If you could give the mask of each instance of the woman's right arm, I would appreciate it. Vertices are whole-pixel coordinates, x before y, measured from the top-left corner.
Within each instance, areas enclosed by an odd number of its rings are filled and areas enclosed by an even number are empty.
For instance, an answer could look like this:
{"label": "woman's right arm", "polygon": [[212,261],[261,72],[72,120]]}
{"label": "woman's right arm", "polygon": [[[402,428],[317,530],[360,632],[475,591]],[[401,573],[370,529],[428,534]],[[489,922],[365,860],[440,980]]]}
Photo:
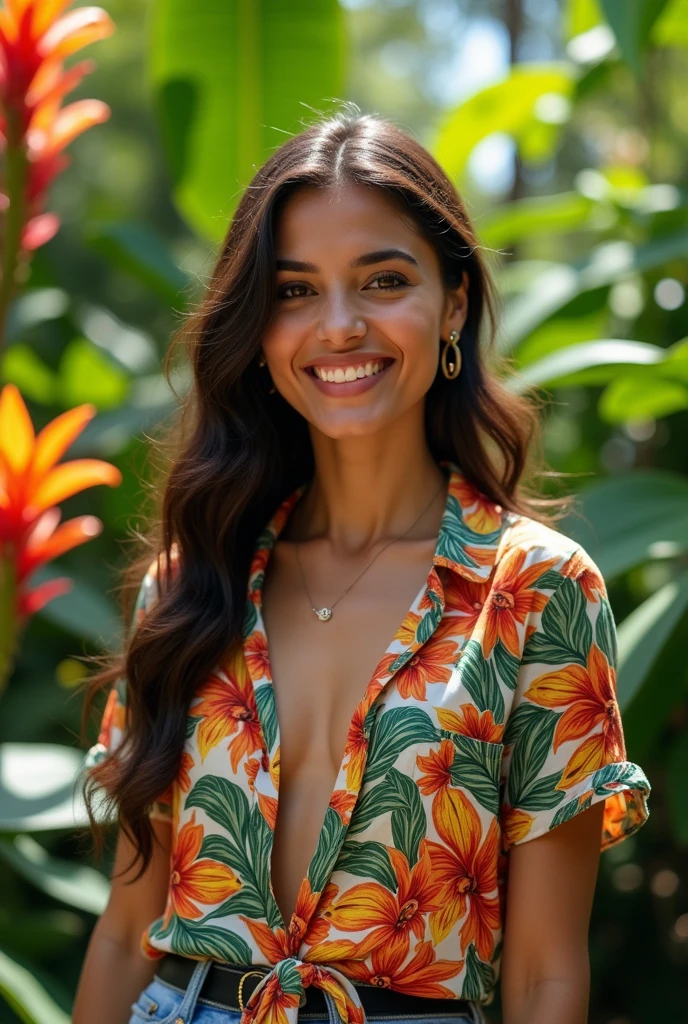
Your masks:
{"label": "woman's right arm", "polygon": [[[156,968],[156,962],[145,957],[140,946],[141,935],[151,922],[164,913],[169,882],[172,830],[170,822],[152,819],[151,823],[157,840],[153,845],[152,859],[147,869],[138,880],[127,885],[127,880],[133,878],[139,865],[133,865],[128,872],[113,879],[110,897],[106,908],[94,927],[82,968],[73,1009],[72,1024],[127,1024],[131,1016],[131,1005],[152,979]],[[134,849],[121,829],[116,844],[113,875],[117,875],[133,859]]]}

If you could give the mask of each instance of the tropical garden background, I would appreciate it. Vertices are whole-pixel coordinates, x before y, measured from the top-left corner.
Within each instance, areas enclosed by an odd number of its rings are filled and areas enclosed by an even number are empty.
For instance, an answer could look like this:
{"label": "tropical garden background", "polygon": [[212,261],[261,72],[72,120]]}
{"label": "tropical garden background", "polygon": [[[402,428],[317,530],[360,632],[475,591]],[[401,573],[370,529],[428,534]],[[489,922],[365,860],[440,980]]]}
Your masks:
{"label": "tropical garden background", "polygon": [[[603,855],[591,931],[591,1024],[655,1024],[656,1020],[688,1021],[688,309],[688,0],[295,0],[225,0],[108,0],[107,9],[68,7],[63,0],[5,0],[0,10],[1,248],[0,351],[0,1021],[66,1024],[90,931],[107,898],[107,859],[95,866],[73,782],[84,754],[79,739],[84,657],[116,645],[121,629],[114,583],[146,506],[149,440],[174,407],[160,367],[172,333],[198,295],[242,189],[273,146],[343,98],[392,118],[427,145],[462,191],[497,274],[504,302],[499,348],[511,358],[510,387],[539,386],[545,401],[545,457],[579,496],[577,512],[560,527],[583,541],[606,575],[619,631],[619,691],[630,758],[642,764],[652,782],[651,819],[641,832]],[[488,1011],[499,1022],[498,1000]]]}

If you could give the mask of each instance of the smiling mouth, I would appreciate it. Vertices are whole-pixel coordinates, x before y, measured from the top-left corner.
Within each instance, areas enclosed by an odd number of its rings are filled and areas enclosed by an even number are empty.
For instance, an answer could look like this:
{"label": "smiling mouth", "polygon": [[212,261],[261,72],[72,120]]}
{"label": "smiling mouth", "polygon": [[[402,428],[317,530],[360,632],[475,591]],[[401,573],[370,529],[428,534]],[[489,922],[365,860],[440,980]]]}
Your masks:
{"label": "smiling mouth", "polygon": [[362,379],[374,377],[386,370],[394,361],[391,357],[374,358],[363,363],[346,366],[310,366],[305,369],[310,375],[326,383],[337,384],[348,384]]}

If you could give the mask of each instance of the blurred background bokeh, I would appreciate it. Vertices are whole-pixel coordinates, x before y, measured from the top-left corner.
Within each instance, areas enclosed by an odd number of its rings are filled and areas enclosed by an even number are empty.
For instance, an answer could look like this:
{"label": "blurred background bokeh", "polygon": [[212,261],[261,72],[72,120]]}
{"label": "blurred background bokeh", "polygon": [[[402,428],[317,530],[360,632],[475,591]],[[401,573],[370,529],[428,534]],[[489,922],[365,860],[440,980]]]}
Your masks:
{"label": "blurred background bokeh", "polygon": [[[44,190],[42,208],[25,242],[30,258],[11,261],[12,211],[2,201],[4,282],[0,302],[4,323],[0,375],[5,404],[0,414],[0,468],[20,464],[32,434],[23,406],[38,431],[72,408],[87,405],[65,458],[96,459],[116,467],[67,490],[53,484],[44,495],[43,533],[57,529],[52,504],[81,525],[25,566],[41,563],[21,595],[18,535],[0,522],[0,766],[0,1022],[66,1024],[90,931],[107,897],[107,859],[94,868],[88,837],[75,820],[71,788],[83,754],[79,741],[83,659],[116,644],[121,626],[114,584],[145,510],[149,440],[174,406],[160,366],[171,336],[199,295],[242,189],[275,145],[342,99],[393,119],[428,147],[460,189],[495,270],[503,302],[499,349],[511,357],[510,387],[543,389],[546,457],[552,468],[572,476],[544,483],[555,494],[575,489],[578,512],[560,526],[584,543],[606,576],[619,632],[619,686],[629,757],[642,765],[652,784],[650,821],[637,835],[603,854],[590,933],[592,972],[590,1024],[653,1024],[688,1020],[688,0],[262,0],[253,4],[230,0],[108,0],[100,29],[84,51],[92,66],[69,100],[95,97],[102,106],[78,109],[91,122],[64,139],[70,159]],[[22,138],[3,147],[3,193],[12,198]],[[4,134],[10,142],[13,98],[4,76]],[[14,0],[2,9],[16,15],[28,4]],[[69,69],[76,45],[57,55]],[[488,1009],[491,1022],[501,1020],[498,999]]]}

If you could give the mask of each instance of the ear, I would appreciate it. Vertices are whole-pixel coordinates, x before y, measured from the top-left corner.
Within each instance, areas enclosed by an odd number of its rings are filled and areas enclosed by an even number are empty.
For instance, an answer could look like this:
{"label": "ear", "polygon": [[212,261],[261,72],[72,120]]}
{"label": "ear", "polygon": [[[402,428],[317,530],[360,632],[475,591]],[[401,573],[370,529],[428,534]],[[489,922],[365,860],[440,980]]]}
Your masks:
{"label": "ear", "polygon": [[468,272],[464,271],[462,275],[462,283],[456,288],[446,290],[445,308],[442,323],[442,335],[447,337],[451,330],[457,330],[460,334],[468,316],[468,302],[469,278]]}

